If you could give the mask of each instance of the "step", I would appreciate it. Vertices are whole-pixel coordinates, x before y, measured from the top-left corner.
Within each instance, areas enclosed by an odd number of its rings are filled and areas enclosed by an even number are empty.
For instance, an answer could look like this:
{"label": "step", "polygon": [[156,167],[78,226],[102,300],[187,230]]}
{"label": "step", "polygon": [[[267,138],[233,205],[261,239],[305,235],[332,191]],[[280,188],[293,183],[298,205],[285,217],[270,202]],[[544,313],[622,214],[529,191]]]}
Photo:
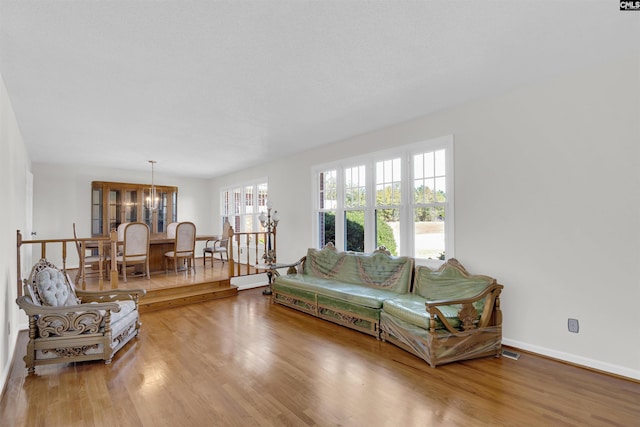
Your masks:
{"label": "step", "polygon": [[145,296],[140,300],[146,300],[160,296],[173,295],[178,295],[186,292],[201,291],[208,291],[220,289],[226,289],[231,286],[229,278],[225,280],[199,283],[195,284],[188,284],[148,290]]}
{"label": "step", "polygon": [[149,312],[212,300],[229,297],[236,296],[238,292],[237,286],[228,285],[226,286],[214,285],[204,289],[193,289],[194,287],[183,286],[181,291],[177,292],[175,287],[168,289],[163,294],[162,290],[155,290],[152,296],[147,295],[140,300],[139,305],[139,309],[141,313]]}

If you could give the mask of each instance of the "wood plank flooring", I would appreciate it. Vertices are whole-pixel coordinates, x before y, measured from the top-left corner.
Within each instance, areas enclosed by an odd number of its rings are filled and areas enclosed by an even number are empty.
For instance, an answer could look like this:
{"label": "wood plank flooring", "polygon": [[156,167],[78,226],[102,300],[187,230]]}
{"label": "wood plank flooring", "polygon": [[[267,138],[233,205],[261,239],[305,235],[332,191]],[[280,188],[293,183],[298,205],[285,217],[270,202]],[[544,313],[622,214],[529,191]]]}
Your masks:
{"label": "wood plank flooring", "polygon": [[[117,286],[121,289],[144,289],[148,292],[139,302],[141,313],[169,308],[237,295],[237,287],[230,284],[227,265],[220,262],[210,263],[205,267],[200,263],[196,262],[196,272],[183,270],[176,274],[172,269],[168,272],[153,272],[149,280],[144,276],[128,277],[126,284],[121,277]],[[104,280],[101,288],[97,275],[92,275],[86,281],[85,289],[92,291],[106,289],[111,289],[109,280]],[[70,270],[70,277],[75,278],[76,270]],[[250,272],[255,274],[255,269],[250,269]]]}
{"label": "wood plank flooring", "polygon": [[637,426],[640,419],[640,384],[523,353],[519,360],[487,358],[430,368],[426,363],[388,343],[272,303],[260,288],[239,292],[238,296],[143,314],[141,336],[118,353],[111,365],[95,362],[36,367],[36,376],[27,377],[22,360],[26,338],[22,331],[5,392],[0,401],[0,426],[394,426]]}

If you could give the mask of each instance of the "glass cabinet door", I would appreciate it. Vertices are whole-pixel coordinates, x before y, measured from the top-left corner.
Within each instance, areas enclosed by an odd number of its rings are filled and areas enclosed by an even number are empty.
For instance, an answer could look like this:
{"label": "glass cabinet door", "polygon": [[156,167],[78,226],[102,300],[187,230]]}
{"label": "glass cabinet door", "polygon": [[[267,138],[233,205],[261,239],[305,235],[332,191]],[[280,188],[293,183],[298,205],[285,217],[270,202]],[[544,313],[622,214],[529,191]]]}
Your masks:
{"label": "glass cabinet door", "polygon": [[92,235],[103,235],[103,213],[102,188],[93,188],[92,190],[91,213],[92,211],[91,225]]}
{"label": "glass cabinet door", "polygon": [[116,229],[122,223],[121,208],[122,204],[121,195],[121,191],[117,190],[109,190],[109,213],[108,217],[109,219],[109,230]]}
{"label": "glass cabinet door", "polygon": [[165,234],[168,222],[177,222],[177,199],[178,187],[156,186],[157,204],[157,209],[153,211],[147,202],[151,192],[148,185],[140,184],[92,181],[91,207],[92,235],[97,236],[107,236],[111,230],[116,229],[121,223],[142,221],[148,225],[151,234]]}
{"label": "glass cabinet door", "polygon": [[137,213],[138,211],[138,192],[135,190],[126,190],[125,193],[124,214],[125,222],[136,222],[138,217]]}

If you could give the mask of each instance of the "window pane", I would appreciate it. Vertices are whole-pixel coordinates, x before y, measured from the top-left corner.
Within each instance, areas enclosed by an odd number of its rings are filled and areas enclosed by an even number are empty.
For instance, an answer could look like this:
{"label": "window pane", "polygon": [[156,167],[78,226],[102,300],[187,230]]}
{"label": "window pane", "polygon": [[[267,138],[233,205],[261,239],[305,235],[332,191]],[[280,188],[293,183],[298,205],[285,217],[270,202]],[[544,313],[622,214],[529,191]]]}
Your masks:
{"label": "window pane", "polygon": [[376,204],[380,206],[399,205],[401,202],[401,167],[400,158],[382,161],[376,163]]}
{"label": "window pane", "polygon": [[266,214],[266,206],[268,194],[268,185],[265,183],[258,185],[258,200],[259,212],[265,212]]}
{"label": "window pane", "polygon": [[[244,191],[244,213],[249,214],[255,213],[254,212],[254,198],[253,196],[254,186],[245,186]],[[248,228],[247,231],[251,230],[252,229]]]}
{"label": "window pane", "polygon": [[414,257],[419,258],[444,259],[445,251],[445,214],[444,207],[428,207],[426,208],[416,208],[414,211],[414,220],[415,244]]}
{"label": "window pane", "polygon": [[253,231],[253,216],[249,215],[244,215],[243,218],[243,226],[240,231],[243,232],[248,232]]}
{"label": "window pane", "polygon": [[335,209],[337,206],[337,183],[336,178],[337,174],[336,170],[320,172],[319,178],[320,192],[319,190],[320,200],[320,209]]}
{"label": "window pane", "polygon": [[366,191],[365,166],[357,166],[359,167],[347,168],[345,170],[345,207],[357,207],[366,206]]}
{"label": "window pane", "polygon": [[331,242],[335,244],[335,213],[331,212],[319,212],[318,215],[319,233],[318,240],[320,247],[324,247],[327,243]]}
{"label": "window pane", "polygon": [[230,192],[228,191],[224,191],[223,193],[222,210],[222,214],[225,218],[226,217],[231,214],[230,205]]}
{"label": "window pane", "polygon": [[376,247],[385,246],[389,250],[392,255],[398,255],[398,249],[400,245],[399,227],[400,209],[376,209]]}
{"label": "window pane", "polygon": [[434,160],[435,166],[435,171],[434,175],[437,176],[444,176],[446,173],[446,161],[445,150],[439,150],[435,152]]}
{"label": "window pane", "polygon": [[442,203],[446,202],[445,154],[445,150],[441,150],[434,152],[430,152],[414,155],[414,203],[432,203],[437,202]]}
{"label": "window pane", "polygon": [[364,252],[364,210],[359,210],[357,211],[349,211],[345,212],[345,250],[359,252]]}
{"label": "window pane", "polygon": [[242,205],[241,201],[242,199],[242,192],[241,188],[237,188],[233,190],[233,203],[232,205],[233,213],[237,215],[241,213],[241,209]]}
{"label": "window pane", "polygon": [[436,203],[437,202],[446,202],[446,179],[443,177],[439,177],[435,179],[434,195]]}

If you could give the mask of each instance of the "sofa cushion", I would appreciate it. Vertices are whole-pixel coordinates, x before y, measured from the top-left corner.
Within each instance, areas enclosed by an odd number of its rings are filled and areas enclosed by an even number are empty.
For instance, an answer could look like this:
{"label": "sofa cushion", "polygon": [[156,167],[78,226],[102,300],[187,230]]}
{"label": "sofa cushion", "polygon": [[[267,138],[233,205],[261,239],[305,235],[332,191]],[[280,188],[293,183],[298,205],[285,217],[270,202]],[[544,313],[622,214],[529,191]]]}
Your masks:
{"label": "sofa cushion", "polygon": [[68,282],[64,274],[60,271],[54,268],[46,267],[37,273],[35,280],[35,290],[41,303],[45,305],[56,307],[79,304],[74,289]]}
{"label": "sofa cushion", "polygon": [[[394,317],[424,329],[429,329],[429,316],[426,310],[426,299],[418,295],[412,294],[405,294],[384,301],[382,311]],[[458,328],[460,324],[458,317],[458,312],[461,306],[438,306],[439,309],[452,327]],[[444,329],[444,324],[436,317],[436,330]]]}
{"label": "sofa cushion", "polygon": [[413,270],[413,259],[406,257],[394,257],[386,254],[381,251],[377,251],[372,254],[343,252],[337,253],[334,247],[330,246],[320,250],[312,248],[308,249],[304,267],[304,274],[318,278],[332,280],[336,282],[355,284],[398,293],[407,293],[410,289],[411,277]]}
{"label": "sofa cushion", "polygon": [[290,288],[294,288],[337,299],[357,305],[378,309],[382,307],[382,302],[386,299],[395,297],[398,293],[388,290],[374,288],[355,284],[338,282],[338,281],[320,278],[303,274],[281,276],[277,278],[274,284],[274,289],[278,290],[278,286],[285,285]]}
{"label": "sofa cushion", "polygon": [[[414,289],[414,293],[425,298],[430,301],[467,298],[472,297],[482,292],[486,287],[495,282],[495,279],[487,276],[477,275],[470,276],[461,266],[457,268],[457,264],[445,263],[438,271],[434,271],[424,266],[420,266],[416,269]],[[481,309],[481,307],[476,306],[476,309]]]}

